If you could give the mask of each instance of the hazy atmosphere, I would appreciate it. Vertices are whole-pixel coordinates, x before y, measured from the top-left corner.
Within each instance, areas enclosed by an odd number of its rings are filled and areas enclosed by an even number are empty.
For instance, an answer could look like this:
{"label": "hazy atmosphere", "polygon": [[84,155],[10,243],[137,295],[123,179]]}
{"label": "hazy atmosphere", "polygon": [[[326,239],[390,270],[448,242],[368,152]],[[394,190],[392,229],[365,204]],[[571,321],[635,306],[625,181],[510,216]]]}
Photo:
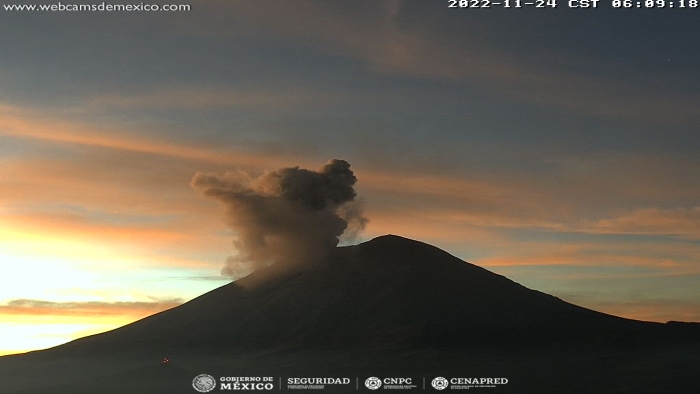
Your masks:
{"label": "hazy atmosphere", "polygon": [[[0,9],[0,302],[0,355],[54,346],[88,334],[105,331],[180,304],[243,275],[260,265],[334,246],[338,235],[342,246],[390,233],[427,242],[526,286],[591,309],[634,319],[700,321],[700,75],[698,9],[613,9],[608,2],[595,9],[571,9],[562,1],[556,9],[448,9],[448,1],[206,1],[192,2],[188,12],[22,12]],[[259,248],[256,241],[272,233],[281,240],[274,250]],[[299,226],[323,230],[322,236],[293,231]],[[267,215],[282,213],[285,222],[271,225]],[[322,195],[304,194],[311,186]]]}

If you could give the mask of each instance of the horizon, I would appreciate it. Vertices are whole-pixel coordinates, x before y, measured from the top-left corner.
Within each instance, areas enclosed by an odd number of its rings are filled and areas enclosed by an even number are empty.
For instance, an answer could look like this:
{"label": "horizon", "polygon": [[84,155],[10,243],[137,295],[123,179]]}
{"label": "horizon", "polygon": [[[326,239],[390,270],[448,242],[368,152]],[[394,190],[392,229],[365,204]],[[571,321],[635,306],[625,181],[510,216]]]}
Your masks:
{"label": "horizon", "polygon": [[221,202],[204,197],[190,185],[197,173],[251,180],[281,168],[317,169],[332,159],[347,160],[358,182],[353,186],[367,222],[357,237],[341,238],[341,246],[391,233],[434,245],[464,260],[571,303],[608,314],[645,321],[700,321],[700,152],[697,32],[691,10],[568,9],[563,1],[556,9],[473,10],[451,9],[446,2],[366,1],[335,3],[293,0],[264,7],[245,1],[199,3],[188,12],[38,12],[0,11],[0,22],[8,38],[0,46],[0,240],[0,355],[53,347],[84,336],[110,330],[183,303],[231,280],[220,271],[243,252],[232,243],[237,235]]}

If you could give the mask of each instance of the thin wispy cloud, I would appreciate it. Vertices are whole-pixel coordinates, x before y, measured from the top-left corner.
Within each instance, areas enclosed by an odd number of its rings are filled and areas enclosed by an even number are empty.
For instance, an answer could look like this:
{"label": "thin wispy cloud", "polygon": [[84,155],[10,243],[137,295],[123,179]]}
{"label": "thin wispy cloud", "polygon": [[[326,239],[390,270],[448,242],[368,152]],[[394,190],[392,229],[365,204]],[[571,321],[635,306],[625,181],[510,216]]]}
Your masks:
{"label": "thin wispy cloud", "polygon": [[12,300],[0,306],[0,314],[25,315],[62,316],[97,316],[112,315],[141,316],[148,315],[175,307],[183,303],[182,299],[172,299],[160,300],[149,302],[138,301],[132,302],[109,302],[97,301],[75,302],[57,302],[41,300],[23,299]]}

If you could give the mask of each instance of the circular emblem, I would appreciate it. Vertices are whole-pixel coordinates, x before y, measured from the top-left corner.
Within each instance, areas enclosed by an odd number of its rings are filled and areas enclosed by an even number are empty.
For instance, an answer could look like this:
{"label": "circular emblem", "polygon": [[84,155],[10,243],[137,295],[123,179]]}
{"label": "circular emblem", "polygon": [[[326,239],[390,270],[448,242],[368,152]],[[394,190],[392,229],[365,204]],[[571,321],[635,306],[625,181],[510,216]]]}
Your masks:
{"label": "circular emblem", "polygon": [[216,385],[216,381],[214,377],[210,375],[206,374],[200,374],[193,379],[192,385],[195,390],[202,393],[210,392],[214,389]]}
{"label": "circular emblem", "polygon": [[449,383],[447,379],[443,377],[437,377],[433,379],[431,384],[434,388],[438,390],[442,390],[448,387]]}
{"label": "circular emblem", "polygon": [[376,377],[371,377],[365,380],[365,386],[371,390],[375,390],[381,387],[382,383],[380,379]]}

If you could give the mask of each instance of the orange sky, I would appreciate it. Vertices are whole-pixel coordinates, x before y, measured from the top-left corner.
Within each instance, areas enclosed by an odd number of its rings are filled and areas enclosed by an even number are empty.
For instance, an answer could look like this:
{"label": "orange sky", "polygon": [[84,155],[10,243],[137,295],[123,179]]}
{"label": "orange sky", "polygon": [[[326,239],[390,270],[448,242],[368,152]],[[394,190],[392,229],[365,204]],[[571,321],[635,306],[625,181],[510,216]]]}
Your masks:
{"label": "orange sky", "polygon": [[687,13],[624,16],[601,10],[595,15],[554,10],[538,15],[494,12],[480,15],[449,12],[441,3],[395,1],[342,3],[289,0],[265,8],[254,2],[210,2],[178,14],[0,14],[6,40],[0,44],[0,327],[0,354],[43,348],[116,327],[179,304],[227,282],[219,273],[226,258],[236,253],[220,206],[190,188],[193,174],[244,171],[252,177],[283,166],[315,168],[333,158],[348,160],[359,181],[356,186],[369,220],[362,241],[389,232],[425,241],[528,286],[583,306],[626,317],[656,321],[700,319],[700,173],[700,160],[697,32]]}

